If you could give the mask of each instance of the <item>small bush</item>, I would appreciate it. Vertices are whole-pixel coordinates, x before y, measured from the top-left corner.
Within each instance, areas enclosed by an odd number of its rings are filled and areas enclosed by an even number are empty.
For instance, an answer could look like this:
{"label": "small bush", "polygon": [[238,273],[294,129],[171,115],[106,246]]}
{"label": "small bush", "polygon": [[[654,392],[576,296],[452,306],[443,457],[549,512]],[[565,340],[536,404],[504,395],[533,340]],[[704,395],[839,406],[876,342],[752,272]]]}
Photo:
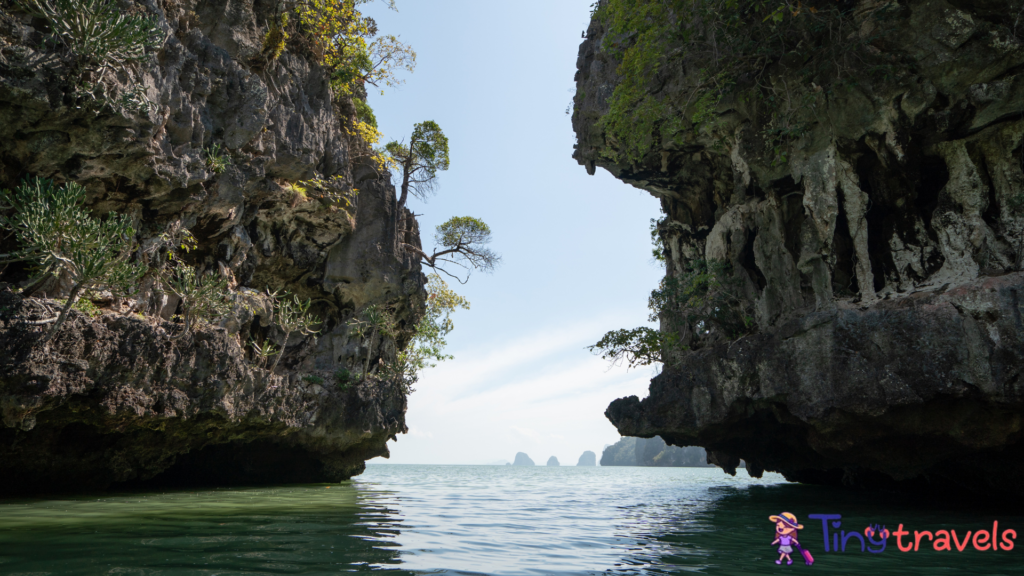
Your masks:
{"label": "small bush", "polygon": [[308,383],[316,385],[321,385],[324,381],[322,377],[315,375],[302,375],[302,380]]}
{"label": "small bush", "polygon": [[126,295],[134,291],[146,270],[144,265],[129,262],[136,247],[131,217],[111,212],[105,221],[93,218],[83,207],[85,189],[74,182],[58,187],[50,180],[35,178],[26,180],[13,192],[0,189],[0,209],[13,208],[13,216],[0,216],[0,228],[12,231],[22,248],[17,253],[6,255],[10,261],[29,261],[35,263],[41,277],[65,273],[72,281],[71,291],[59,317],[42,341],[47,342],[59,329],[81,294],[95,287],[107,287],[117,295]]}
{"label": "small bush", "polygon": [[191,266],[180,264],[174,270],[174,275],[167,285],[181,300],[181,307],[183,311],[184,329],[176,338],[189,332],[195,322],[202,320],[208,321],[225,316],[232,309],[233,301],[227,279],[215,272],[200,274]]}
{"label": "small bush", "polygon": [[347,391],[350,387],[354,379],[350,371],[346,368],[341,368],[335,372],[335,382],[338,388],[342,391]]}
{"label": "small bush", "polygon": [[147,49],[157,49],[161,43],[161,32],[154,19],[124,13],[116,0],[20,0],[22,5],[29,11],[46,19],[54,36],[72,53],[77,56],[87,65],[97,66],[102,70],[144,60]]}
{"label": "small bush", "polygon": [[271,25],[263,40],[262,54],[269,60],[275,60],[281,56],[285,49],[289,36],[285,30],[288,24],[288,13],[281,14],[280,21]]}
{"label": "small bush", "polygon": [[254,356],[257,366],[264,366],[267,360],[272,356],[280,352],[271,342],[265,341],[262,346],[254,339],[250,341],[250,346],[252,347]]}
{"label": "small bush", "polygon": [[226,153],[226,149],[219,144],[215,144],[204,149],[204,153],[206,165],[216,174],[220,174],[226,171],[228,166],[232,164],[231,157]]}

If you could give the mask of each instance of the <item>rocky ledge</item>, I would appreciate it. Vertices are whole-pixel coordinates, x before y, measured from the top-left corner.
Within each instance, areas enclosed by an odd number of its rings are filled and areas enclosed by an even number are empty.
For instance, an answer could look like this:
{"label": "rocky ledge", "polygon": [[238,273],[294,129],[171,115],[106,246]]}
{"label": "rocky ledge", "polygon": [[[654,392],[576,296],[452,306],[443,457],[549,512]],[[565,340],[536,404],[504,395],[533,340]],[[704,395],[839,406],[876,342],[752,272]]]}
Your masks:
{"label": "rocky ledge", "polygon": [[[678,336],[661,348],[664,371],[652,381],[649,397],[616,399],[605,413],[624,436],[661,437],[671,444],[704,446],[709,460],[733,474],[741,458],[752,476],[776,470],[792,480],[850,486],[936,492],[948,497],[1022,500],[1022,418],[1024,209],[1022,68],[1024,44],[1015,19],[1024,9],[1021,1],[926,0],[786,3],[770,15],[749,13],[746,26],[673,11],[673,2],[641,1],[662,18],[632,19],[619,0],[600,1],[579,55],[574,125],[579,141],[574,157],[592,173],[598,166],[660,198],[665,216],[656,227],[666,261],[666,287],[673,281],[723,295],[719,305],[701,310],[687,305],[660,308],[661,332]],[[716,68],[707,44],[716,41],[714,57],[732,67]],[[743,37],[766,40],[752,46]]]}

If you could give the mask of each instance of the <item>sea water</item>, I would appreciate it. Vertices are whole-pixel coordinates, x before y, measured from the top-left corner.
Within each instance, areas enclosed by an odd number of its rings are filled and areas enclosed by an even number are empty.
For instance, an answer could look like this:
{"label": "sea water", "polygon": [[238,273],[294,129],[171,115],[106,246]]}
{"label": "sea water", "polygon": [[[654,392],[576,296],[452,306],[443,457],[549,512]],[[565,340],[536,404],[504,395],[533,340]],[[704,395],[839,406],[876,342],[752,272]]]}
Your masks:
{"label": "sea water", "polygon": [[[361,477],[338,484],[112,494],[0,502],[0,574],[7,576],[80,575],[225,575],[334,574],[381,571],[403,574],[623,574],[1017,574],[1024,573],[1024,541],[1012,550],[979,551],[967,543],[962,551],[935,551],[925,537],[916,551],[899,552],[895,537],[888,538],[884,552],[861,551],[859,540],[850,537],[845,551],[825,551],[822,521],[807,518],[809,514],[840,514],[835,532],[860,532],[872,525],[923,531],[955,530],[961,543],[968,532],[1014,529],[1024,534],[1024,516],[1005,513],[998,508],[952,508],[938,501],[791,484],[773,473],[753,480],[741,469],[735,478],[713,468],[446,466],[371,465]],[[794,552],[792,565],[775,565],[774,525],[768,517],[786,511],[794,513],[805,527],[797,537],[816,560],[810,567]],[[914,539],[903,536],[904,547]]]}

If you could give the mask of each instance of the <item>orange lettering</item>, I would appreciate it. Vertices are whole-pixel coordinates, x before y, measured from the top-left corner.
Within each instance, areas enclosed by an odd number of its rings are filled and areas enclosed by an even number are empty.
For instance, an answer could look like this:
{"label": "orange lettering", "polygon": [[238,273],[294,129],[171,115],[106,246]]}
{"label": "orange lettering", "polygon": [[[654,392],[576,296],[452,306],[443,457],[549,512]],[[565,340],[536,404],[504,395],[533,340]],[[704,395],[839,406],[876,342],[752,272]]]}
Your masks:
{"label": "orange lettering", "polygon": [[994,551],[999,549],[998,542],[997,543],[998,537],[998,521],[994,521],[991,535],[992,547]]}
{"label": "orange lettering", "polygon": [[[893,534],[897,537],[897,543],[898,547],[901,552],[908,552],[913,548],[913,544],[908,543],[907,547],[903,547],[901,539],[903,535],[907,535],[911,534],[907,531],[903,530],[903,524],[901,523],[898,528]],[[1004,534],[1004,540],[1005,538],[1005,532]]]}
{"label": "orange lettering", "polygon": [[1001,549],[1008,551],[1013,550],[1014,544],[1010,539],[1015,539],[1017,535],[1016,531],[1012,529],[1006,529],[1002,534],[1002,542]]}
{"label": "orange lettering", "polygon": [[955,530],[951,530],[951,535],[956,547],[958,552],[962,552],[970,540],[972,531],[968,531],[964,539],[962,544],[957,538]]}
{"label": "orange lettering", "polygon": [[974,536],[973,541],[973,545],[976,550],[983,551],[988,550],[990,546],[987,542],[989,541],[990,535],[987,531],[977,531]]}
{"label": "orange lettering", "polygon": [[932,547],[937,551],[950,551],[951,549],[949,540],[950,536],[948,530],[940,530],[935,533],[935,539]]}
{"label": "orange lettering", "polygon": [[931,542],[933,535],[930,531],[914,531],[915,540],[914,541],[914,551],[918,551],[920,541],[923,536],[927,536]]}

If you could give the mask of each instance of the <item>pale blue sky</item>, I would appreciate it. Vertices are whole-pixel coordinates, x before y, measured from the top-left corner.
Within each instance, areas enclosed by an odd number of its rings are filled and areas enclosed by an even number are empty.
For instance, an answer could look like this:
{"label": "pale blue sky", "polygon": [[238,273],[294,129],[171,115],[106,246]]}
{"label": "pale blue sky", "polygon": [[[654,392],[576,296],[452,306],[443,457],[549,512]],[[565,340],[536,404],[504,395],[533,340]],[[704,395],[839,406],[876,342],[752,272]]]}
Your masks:
{"label": "pale blue sky", "polygon": [[652,370],[611,369],[583,348],[611,329],[647,323],[646,299],[662,273],[652,261],[648,222],[659,215],[659,203],[646,193],[619,182],[603,171],[592,177],[572,159],[574,136],[566,110],[574,91],[575,61],[593,0],[433,0],[398,0],[398,13],[386,10],[382,1],[364,6],[383,32],[396,34],[418,52],[418,66],[401,87],[369,96],[386,140],[406,138],[414,123],[435,119],[451,140],[451,169],[441,175],[439,193],[426,204],[412,199],[409,206],[419,215],[426,250],[432,249],[433,227],[452,216],[472,215],[485,220],[494,232],[493,248],[503,256],[503,264],[492,275],[474,274],[467,285],[455,288],[472,302],[472,311],[457,313],[448,351],[457,358],[426,372],[412,395],[407,419],[412,432],[391,443],[392,462],[471,464],[513,458],[517,451],[527,452],[539,465],[555,454],[563,464],[574,464],[583,450],[599,451],[619,436],[602,414],[609,401],[628,394],[645,395]]}

